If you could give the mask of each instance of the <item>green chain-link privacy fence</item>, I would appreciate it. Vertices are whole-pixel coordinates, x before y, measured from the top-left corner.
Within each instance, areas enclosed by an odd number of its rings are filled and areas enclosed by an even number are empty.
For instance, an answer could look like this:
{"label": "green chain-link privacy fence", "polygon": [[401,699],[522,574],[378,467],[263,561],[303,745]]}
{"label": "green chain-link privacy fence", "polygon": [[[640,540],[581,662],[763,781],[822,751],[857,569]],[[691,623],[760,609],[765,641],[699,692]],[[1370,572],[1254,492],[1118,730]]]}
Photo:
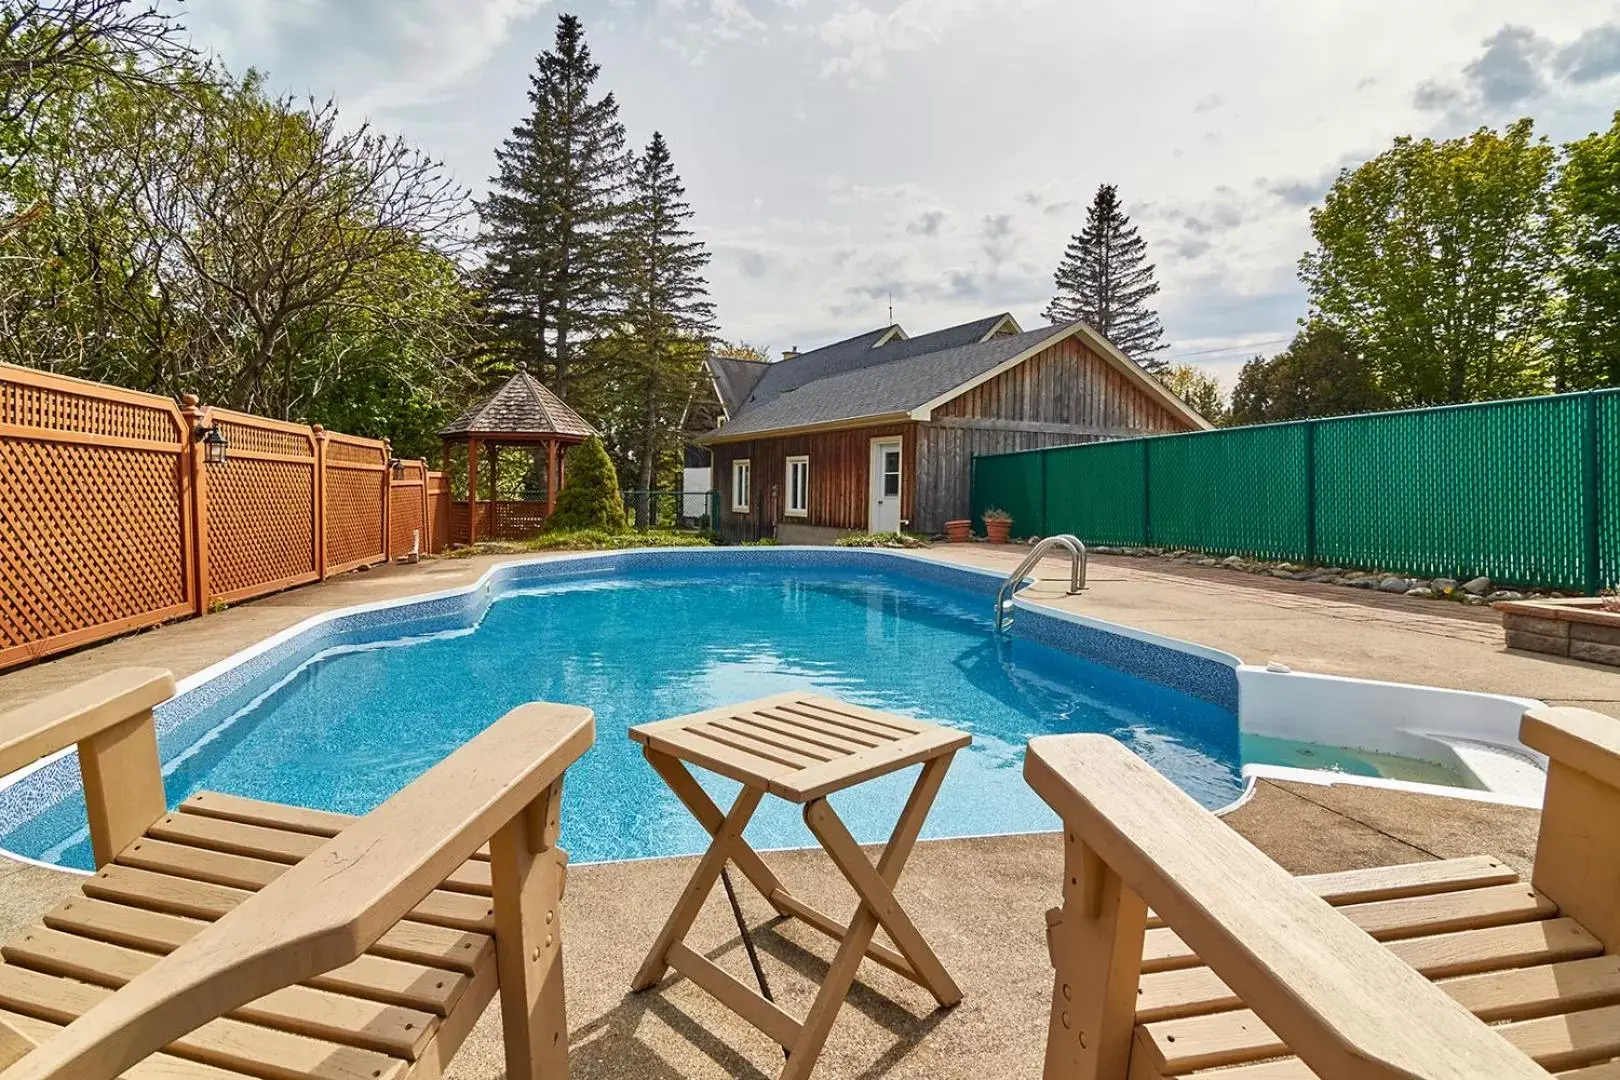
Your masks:
{"label": "green chain-link privacy fence", "polygon": [[1015,537],[1070,532],[1093,544],[1148,545],[1464,578],[1483,574],[1502,582],[1591,591],[1620,583],[1620,389],[1097,443],[974,458],[973,516],[994,505],[1013,514]]}

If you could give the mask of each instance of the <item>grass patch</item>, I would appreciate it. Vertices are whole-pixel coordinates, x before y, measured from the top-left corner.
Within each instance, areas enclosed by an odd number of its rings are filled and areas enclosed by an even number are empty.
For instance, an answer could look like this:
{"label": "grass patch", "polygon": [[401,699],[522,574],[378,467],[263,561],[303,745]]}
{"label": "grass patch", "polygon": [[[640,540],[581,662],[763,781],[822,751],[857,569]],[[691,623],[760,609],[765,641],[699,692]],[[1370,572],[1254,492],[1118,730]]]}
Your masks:
{"label": "grass patch", "polygon": [[679,532],[671,530],[655,530],[644,532],[613,533],[599,530],[576,530],[545,533],[525,541],[486,541],[445,551],[443,558],[467,558],[475,555],[510,554],[551,551],[580,551],[619,550],[647,547],[706,547],[715,545],[715,537],[706,533]]}
{"label": "grass patch", "polygon": [[834,546],[862,548],[920,548],[928,546],[928,541],[923,537],[912,534],[892,533],[862,533],[841,537],[834,541]]}

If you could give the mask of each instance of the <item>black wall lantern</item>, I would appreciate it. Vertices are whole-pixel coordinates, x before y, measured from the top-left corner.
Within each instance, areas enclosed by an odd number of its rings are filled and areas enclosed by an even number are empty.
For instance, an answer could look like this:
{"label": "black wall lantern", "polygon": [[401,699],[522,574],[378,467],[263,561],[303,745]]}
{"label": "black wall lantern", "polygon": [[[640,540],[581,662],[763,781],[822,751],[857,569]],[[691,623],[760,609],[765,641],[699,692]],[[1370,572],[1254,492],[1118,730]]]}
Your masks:
{"label": "black wall lantern", "polygon": [[395,481],[403,481],[405,478],[405,462],[396,456],[390,460],[389,464],[392,471],[392,476]]}
{"label": "black wall lantern", "polygon": [[199,427],[195,432],[204,449],[204,459],[207,465],[223,464],[227,461],[228,441],[220,429],[219,424],[217,422],[206,428]]}

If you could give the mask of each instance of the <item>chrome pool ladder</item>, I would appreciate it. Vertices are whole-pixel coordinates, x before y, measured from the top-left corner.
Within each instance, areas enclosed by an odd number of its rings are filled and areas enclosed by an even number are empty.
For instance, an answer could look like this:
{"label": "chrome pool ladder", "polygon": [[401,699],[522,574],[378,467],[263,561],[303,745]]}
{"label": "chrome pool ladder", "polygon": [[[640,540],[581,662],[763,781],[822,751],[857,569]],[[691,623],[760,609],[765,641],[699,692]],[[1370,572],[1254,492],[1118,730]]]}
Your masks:
{"label": "chrome pool ladder", "polygon": [[1073,595],[1086,587],[1087,554],[1084,544],[1072,534],[1061,534],[1044,538],[1033,547],[1019,565],[1003,582],[997,592],[995,604],[995,622],[997,634],[1002,634],[1011,623],[1012,611],[1011,594],[1049,549],[1061,546],[1069,552],[1071,563],[1071,579],[1068,593]]}

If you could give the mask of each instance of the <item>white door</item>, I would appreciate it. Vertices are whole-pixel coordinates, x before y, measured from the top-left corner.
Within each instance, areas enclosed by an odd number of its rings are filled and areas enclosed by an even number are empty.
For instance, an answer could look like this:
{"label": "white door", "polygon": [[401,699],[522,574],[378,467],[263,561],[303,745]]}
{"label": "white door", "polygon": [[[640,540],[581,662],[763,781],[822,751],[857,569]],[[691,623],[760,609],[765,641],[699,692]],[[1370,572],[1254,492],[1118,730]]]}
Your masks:
{"label": "white door", "polygon": [[898,436],[871,440],[869,532],[900,532],[901,520],[901,477],[902,443]]}

